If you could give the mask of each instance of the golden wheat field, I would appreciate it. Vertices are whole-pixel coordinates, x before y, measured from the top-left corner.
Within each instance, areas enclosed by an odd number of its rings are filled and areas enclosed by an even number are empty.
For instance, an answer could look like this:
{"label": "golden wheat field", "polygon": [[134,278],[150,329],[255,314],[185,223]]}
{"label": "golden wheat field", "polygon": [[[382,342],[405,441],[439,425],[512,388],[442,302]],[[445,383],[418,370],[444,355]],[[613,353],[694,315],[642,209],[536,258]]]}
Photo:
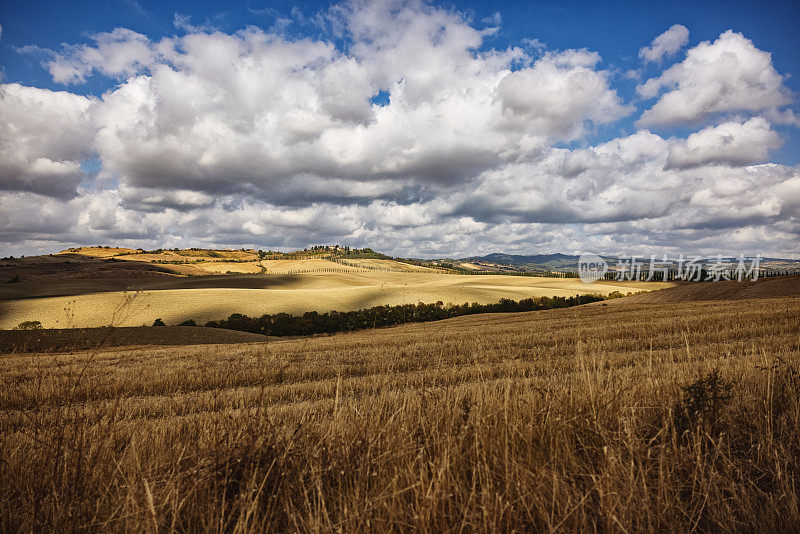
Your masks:
{"label": "golden wheat field", "polygon": [[332,336],[252,344],[117,348],[67,354],[11,354],[0,357],[0,523],[5,531],[80,530],[175,532],[228,531],[362,532],[367,531],[635,531],[796,531],[800,522],[800,298],[767,298],[659,303],[620,299],[611,304],[527,313],[482,315]]}
{"label": "golden wheat field", "polygon": [[[180,289],[166,289],[181,281],[160,282],[165,289],[141,291],[137,293],[117,291],[71,296],[0,301],[0,329],[9,329],[23,321],[40,321],[45,328],[77,328],[107,326],[114,320],[116,326],[133,326],[150,325],[157,317],[169,324],[176,324],[190,318],[200,322],[224,318],[235,312],[253,316],[280,312],[299,314],[308,311],[351,311],[376,306],[438,301],[455,303],[478,302],[483,304],[496,302],[502,298],[520,299],[542,296],[571,296],[576,294],[644,291],[668,287],[672,283],[652,282],[599,282],[588,285],[577,279],[547,278],[492,275],[454,275],[430,273],[409,273],[370,271],[350,273],[338,271],[339,265],[321,260],[331,272],[312,272],[301,274],[267,275],[260,279],[261,288],[211,287]],[[282,265],[306,265],[314,259]],[[189,278],[186,283],[200,283]]]}

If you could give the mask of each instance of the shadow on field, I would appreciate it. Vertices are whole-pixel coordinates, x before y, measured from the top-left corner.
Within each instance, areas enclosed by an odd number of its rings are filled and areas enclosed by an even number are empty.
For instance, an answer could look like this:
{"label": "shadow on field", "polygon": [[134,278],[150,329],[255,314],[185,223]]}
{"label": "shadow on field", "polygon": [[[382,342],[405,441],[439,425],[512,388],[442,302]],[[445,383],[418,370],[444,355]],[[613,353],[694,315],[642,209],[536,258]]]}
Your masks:
{"label": "shadow on field", "polygon": [[172,275],[154,278],[109,278],[50,280],[35,280],[0,285],[0,301],[63,296],[72,296],[104,292],[155,290],[224,288],[241,289],[275,289],[297,287],[301,276],[292,274],[257,275],[214,275],[179,277]]}
{"label": "shadow on field", "polygon": [[744,281],[692,282],[681,283],[674,287],[634,295],[626,299],[625,302],[649,304],[672,302],[710,301],[752,299],[800,296],[800,276],[781,276],[770,278],[762,278],[755,281],[743,280]]}
{"label": "shadow on field", "polygon": [[264,342],[274,338],[258,334],[213,328],[185,326],[167,326],[161,327],[80,328],[74,329],[55,329],[4,331],[0,337],[0,353],[48,353],[125,346],[226,344]]}

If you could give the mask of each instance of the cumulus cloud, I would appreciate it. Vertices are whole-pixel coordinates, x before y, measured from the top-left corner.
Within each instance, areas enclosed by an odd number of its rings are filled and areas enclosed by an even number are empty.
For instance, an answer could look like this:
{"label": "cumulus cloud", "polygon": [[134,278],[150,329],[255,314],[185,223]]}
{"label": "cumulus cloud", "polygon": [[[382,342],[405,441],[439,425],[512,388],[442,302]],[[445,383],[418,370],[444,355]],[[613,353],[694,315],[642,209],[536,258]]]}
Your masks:
{"label": "cumulus cloud", "polygon": [[80,163],[91,155],[93,132],[89,112],[92,102],[89,98],[65,92],[57,92],[14,84],[0,84],[0,180],[0,190],[13,191],[32,191],[51,196],[68,197],[75,195],[77,186],[84,176]]}
{"label": "cumulus cloud", "polygon": [[[702,250],[702,246],[690,241],[701,236],[723,235],[737,228],[785,224],[785,230],[762,243],[786,254],[793,251],[792,239],[797,239],[800,196],[797,185],[800,172],[797,168],[771,164],[745,166],[742,161],[760,158],[758,152],[738,158],[726,147],[717,148],[713,146],[719,136],[731,137],[733,146],[741,146],[757,138],[769,145],[772,135],[758,119],[742,124],[724,124],[703,131],[691,139],[667,139],[644,131],[591,147],[572,150],[550,148],[547,156],[536,162],[528,162],[483,174],[475,188],[452,195],[449,199],[455,207],[452,214],[492,225],[533,224],[552,226],[580,224],[584,233],[596,236],[586,239],[585,243],[595,242],[608,250],[610,245],[622,248],[645,250],[649,247]],[[670,236],[662,240],[655,234]]]}
{"label": "cumulus cloud", "polygon": [[690,135],[686,140],[671,146],[666,168],[689,168],[712,164],[721,164],[739,166],[762,162],[766,160],[770,151],[780,146],[780,138],[763,117],[756,117],[743,123],[729,122],[706,128]]}
{"label": "cumulus cloud", "polygon": [[[32,193],[13,193],[0,197],[0,240],[8,243],[36,239],[45,243],[112,242],[138,246],[267,246],[275,248],[303,247],[312,242],[343,242],[358,246],[372,246],[391,253],[410,256],[429,255],[459,256],[502,249],[508,252],[555,250],[574,252],[586,249],[652,253],[655,249],[682,252],[706,251],[791,253],[800,233],[800,172],[795,168],[769,164],[741,167],[708,166],[664,171],[663,166],[674,142],[645,132],[585,149],[553,149],[541,162],[518,164],[480,175],[476,187],[406,204],[376,199],[362,205],[315,203],[295,207],[275,206],[268,202],[234,196],[216,196],[208,206],[189,198],[196,206],[144,209],[123,199],[122,191],[92,191],[71,200],[47,199]],[[591,152],[591,166],[577,177],[565,178],[558,171],[565,159],[578,152]],[[161,203],[166,199],[152,198],[144,202]]]}
{"label": "cumulus cloud", "polygon": [[[48,55],[48,67],[56,83],[73,84],[97,74],[118,82],[98,99],[7,83],[0,87],[0,246],[34,251],[95,241],[137,246],[249,246],[289,248],[327,242],[366,246],[406,256],[549,251],[577,252],[587,248],[613,252],[717,245],[728,251],[766,242],[772,252],[791,250],[800,235],[800,175],[798,168],[765,163],[781,141],[772,125],[795,123],[789,94],[769,55],[732,31],[688,51],[686,59],[638,87],[641,96],[660,99],[639,119],[640,126],[709,120],[708,125],[679,139],[643,130],[596,138],[595,134],[634,112],[613,87],[614,76],[592,50],[548,50],[533,38],[535,46],[486,49],[484,40],[494,29],[481,29],[460,13],[415,1],[354,2],[336,5],[314,19],[324,37],[288,38],[283,30],[251,27],[229,34],[176,18],[181,34],[156,40],[123,28],[93,36],[89,44],[66,46]],[[674,26],[645,49],[644,61],[658,61],[685,45],[681,26]],[[101,170],[88,176],[81,167],[89,157],[100,162]],[[293,12],[291,20],[310,21]]]}
{"label": "cumulus cloud", "polygon": [[755,112],[782,107],[792,102],[791,93],[783,83],[784,79],[773,67],[770,53],[757,49],[752,42],[741,34],[728,30],[712,43],[706,41],[689,50],[685,60],[670,67],[658,77],[650,79],[637,87],[638,94],[646,98],[653,98],[661,94],[657,102],[642,115],[637,124],[644,127],[662,124],[668,125],[696,122],[718,113],[741,112]]}
{"label": "cumulus cloud", "polygon": [[[138,188],[173,188],[213,194],[248,194],[283,205],[319,201],[360,201],[365,197],[400,200],[427,190],[464,184],[485,170],[536,152],[551,142],[579,138],[587,125],[610,123],[630,112],[610,86],[607,73],[598,69],[599,55],[581,49],[548,54],[513,72],[510,66],[526,56],[518,49],[476,53],[484,35],[458,14],[413,2],[409,4],[373,3],[342,6],[333,13],[353,42],[348,55],[325,41],[291,40],[250,27],[233,35],[200,32],[148,44],[151,61],[145,74],[133,76],[103,98],[96,112],[101,127],[95,144],[106,169],[120,174],[125,184]],[[380,106],[370,100],[381,90],[389,94],[389,104]]]}
{"label": "cumulus cloud", "polygon": [[629,113],[630,109],[623,105],[615,90],[609,88],[607,72],[594,70],[600,59],[598,54],[584,50],[572,50],[567,52],[547,54],[531,66],[509,73],[499,83],[496,94],[502,104],[504,124],[518,128],[528,135],[567,139],[576,138],[583,136],[583,124],[587,121],[599,124],[615,121]]}
{"label": "cumulus cloud", "polygon": [[644,47],[639,50],[639,57],[646,62],[661,62],[664,57],[673,55],[684,46],[688,43],[689,31],[686,27],[679,24],[675,24],[666,31],[655,38],[648,47]]}
{"label": "cumulus cloud", "polygon": [[116,78],[132,76],[154,61],[154,52],[149,45],[149,40],[145,36],[128,29],[117,28],[110,32],[97,34],[92,37],[95,45],[79,45],[65,46],[61,52],[50,52],[50,59],[45,63],[55,82],[66,84],[74,84],[83,83],[88,75],[95,71],[107,76]]}

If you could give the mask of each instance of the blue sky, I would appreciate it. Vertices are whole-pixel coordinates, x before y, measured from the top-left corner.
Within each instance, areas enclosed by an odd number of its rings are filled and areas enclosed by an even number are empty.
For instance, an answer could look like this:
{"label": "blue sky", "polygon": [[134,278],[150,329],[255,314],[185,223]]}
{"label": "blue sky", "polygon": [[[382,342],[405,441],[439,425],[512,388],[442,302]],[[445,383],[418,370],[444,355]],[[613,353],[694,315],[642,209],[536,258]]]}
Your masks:
{"label": "blue sky", "polygon": [[[196,176],[180,179],[177,168],[127,161],[110,145],[96,119],[123,116],[116,106],[129,94],[136,78],[153,84],[166,74],[158,65],[197,78],[204,90],[220,81],[204,78],[193,62],[220,45],[214,34],[247,41],[241,31],[250,26],[287,44],[303,40],[329,44],[367,71],[375,93],[365,96],[373,118],[361,117],[361,126],[380,123],[379,105],[405,110],[409,121],[422,111],[403,99],[414,89],[413,65],[379,73],[370,62],[408,53],[399,45],[384,56],[363,37],[373,30],[354,29],[373,2],[159,2],[125,0],[104,2],[5,2],[0,6],[2,83],[39,91],[36,98],[55,98],[53,91],[75,94],[74,105],[93,116],[82,126],[86,144],[67,159],[60,147],[53,158],[32,147],[26,165],[47,160],[75,172],[52,183],[33,183],[37,174],[20,163],[8,177],[0,201],[12,202],[12,195],[41,195],[42,213],[70,209],[84,212],[85,230],[59,231],[33,217],[6,236],[9,250],[33,250],[100,239],[124,241],[292,246],[331,239],[369,245],[380,235],[378,246],[399,253],[421,250],[429,255],[482,251],[555,252],[602,246],[610,253],[636,248],[679,250],[701,242],[716,250],[733,251],[755,246],[765,234],[783,236],[767,248],[790,255],[798,252],[793,186],[800,158],[800,135],[795,118],[800,84],[800,5],[796,2],[478,2],[396,3],[386,12],[400,21],[445,20],[442,26],[474,33],[440,54],[447,65],[458,63],[462,51],[480,59],[518,47],[522,56],[498,66],[489,59],[482,67],[520,72],[492,90],[507,120],[511,111],[522,114],[501,128],[504,136],[491,156],[455,145],[432,157],[476,162],[442,170],[429,165],[426,155],[403,171],[365,176],[360,165],[294,169],[272,159],[265,140],[261,171],[223,165],[199,169]],[[715,45],[727,29],[742,35],[733,45],[772,55],[768,70],[782,99],[776,107],[739,103],[686,111],[682,118],[640,119],[681,80],[668,81],[647,97],[641,86],[687,59],[687,54],[705,40]],[[599,53],[600,62],[585,54],[567,69],[588,71],[575,80],[604,84],[603,90],[586,98],[605,99],[596,117],[590,104],[579,117],[547,117],[549,131],[523,126],[543,119],[530,113],[532,102],[507,91],[536,92],[550,66],[564,75],[566,51]],[[662,143],[664,176],[651,178],[657,182],[682,181],[669,201],[658,202],[666,193],[640,191],[639,201],[620,195],[619,189],[634,189],[656,171],[639,169],[640,174],[621,174],[606,183],[603,173],[629,173],[627,168],[592,167],[610,151],[608,142],[619,144],[617,158],[628,145],[656,160],[656,149],[644,144]],[[165,42],[174,43],[186,64],[161,56],[120,69],[87,60],[85,51],[103,52],[97,37],[119,28],[131,31],[119,41],[132,51],[143,42],[157,56]],[[675,24],[688,30],[687,42],[652,61],[643,61],[640,51]],[[768,173],[764,164],[775,164],[764,182],[782,201],[766,196],[747,208],[743,184],[755,172]],[[737,139],[745,146],[764,145],[751,156],[709,152],[708,139]],[[159,219],[201,219],[206,233],[171,231]],[[113,229],[90,214],[101,197],[112,204],[100,211],[131,224]],[[215,232],[215,210],[239,213],[238,228]],[[439,95],[483,82],[440,77],[435,82]],[[529,198],[516,204],[503,196],[503,182],[531,187]],[[266,120],[306,113],[305,109],[252,109]],[[389,21],[374,21],[376,38],[402,39]],[[363,165],[394,166],[395,153],[370,153]],[[221,114],[201,103],[191,109],[195,140],[203,113]],[[551,174],[555,160],[560,165],[578,165],[581,184],[569,174]],[[300,221],[286,236],[269,212]],[[326,215],[354,219],[334,231],[320,222]],[[194,35],[203,42],[195,59],[184,49]],[[393,212],[408,223],[385,227],[380,219]],[[199,161],[211,160],[212,144],[187,157]],[[512,161],[507,158],[522,142],[537,145]],[[571,103],[554,102],[543,108],[585,105],[579,93]],[[664,223],[670,230],[664,241],[655,237],[652,229]],[[546,194],[547,187],[575,189],[562,197]],[[685,83],[715,84],[696,73]],[[555,205],[572,199],[583,207],[573,209]],[[497,237],[510,231],[527,236],[517,240]],[[738,232],[739,244],[727,243],[725,233]],[[709,198],[724,190],[735,198]],[[331,78],[313,83],[322,92]],[[477,52],[469,47],[470,39],[478,39]],[[750,216],[722,213],[728,208]],[[431,144],[421,137],[408,143]],[[185,155],[176,153],[163,158],[175,160]],[[717,127],[700,137],[690,135]],[[239,87],[226,98],[242,94]]]}

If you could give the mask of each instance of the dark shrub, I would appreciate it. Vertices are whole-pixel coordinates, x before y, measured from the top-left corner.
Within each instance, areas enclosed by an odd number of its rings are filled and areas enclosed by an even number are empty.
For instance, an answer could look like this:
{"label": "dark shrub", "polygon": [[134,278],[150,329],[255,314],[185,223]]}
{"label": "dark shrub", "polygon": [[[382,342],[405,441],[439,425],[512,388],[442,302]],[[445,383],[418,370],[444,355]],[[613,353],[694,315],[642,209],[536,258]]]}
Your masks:
{"label": "dark shrub", "polygon": [[25,321],[18,324],[13,330],[39,330],[43,328],[40,321]]}
{"label": "dark shrub", "polygon": [[308,312],[299,317],[283,313],[252,318],[235,312],[226,319],[206,322],[205,327],[216,327],[276,336],[288,336],[321,334],[391,326],[404,323],[435,321],[465,315],[478,313],[521,312],[570,307],[604,300],[603,296],[590,294],[571,297],[548,297],[530,298],[519,301],[508,299],[501,299],[499,303],[481,305],[476,303],[459,305],[446,305],[441,301],[429,304],[423,303],[392,306],[378,306],[366,309],[344,312],[333,311],[324,313]]}
{"label": "dark shrub", "polygon": [[718,429],[721,412],[731,399],[731,391],[733,387],[733,383],[725,379],[720,375],[718,370],[713,370],[705,376],[688,385],[682,387],[682,410],[688,424],[693,425],[702,423],[708,426],[710,430]]}

